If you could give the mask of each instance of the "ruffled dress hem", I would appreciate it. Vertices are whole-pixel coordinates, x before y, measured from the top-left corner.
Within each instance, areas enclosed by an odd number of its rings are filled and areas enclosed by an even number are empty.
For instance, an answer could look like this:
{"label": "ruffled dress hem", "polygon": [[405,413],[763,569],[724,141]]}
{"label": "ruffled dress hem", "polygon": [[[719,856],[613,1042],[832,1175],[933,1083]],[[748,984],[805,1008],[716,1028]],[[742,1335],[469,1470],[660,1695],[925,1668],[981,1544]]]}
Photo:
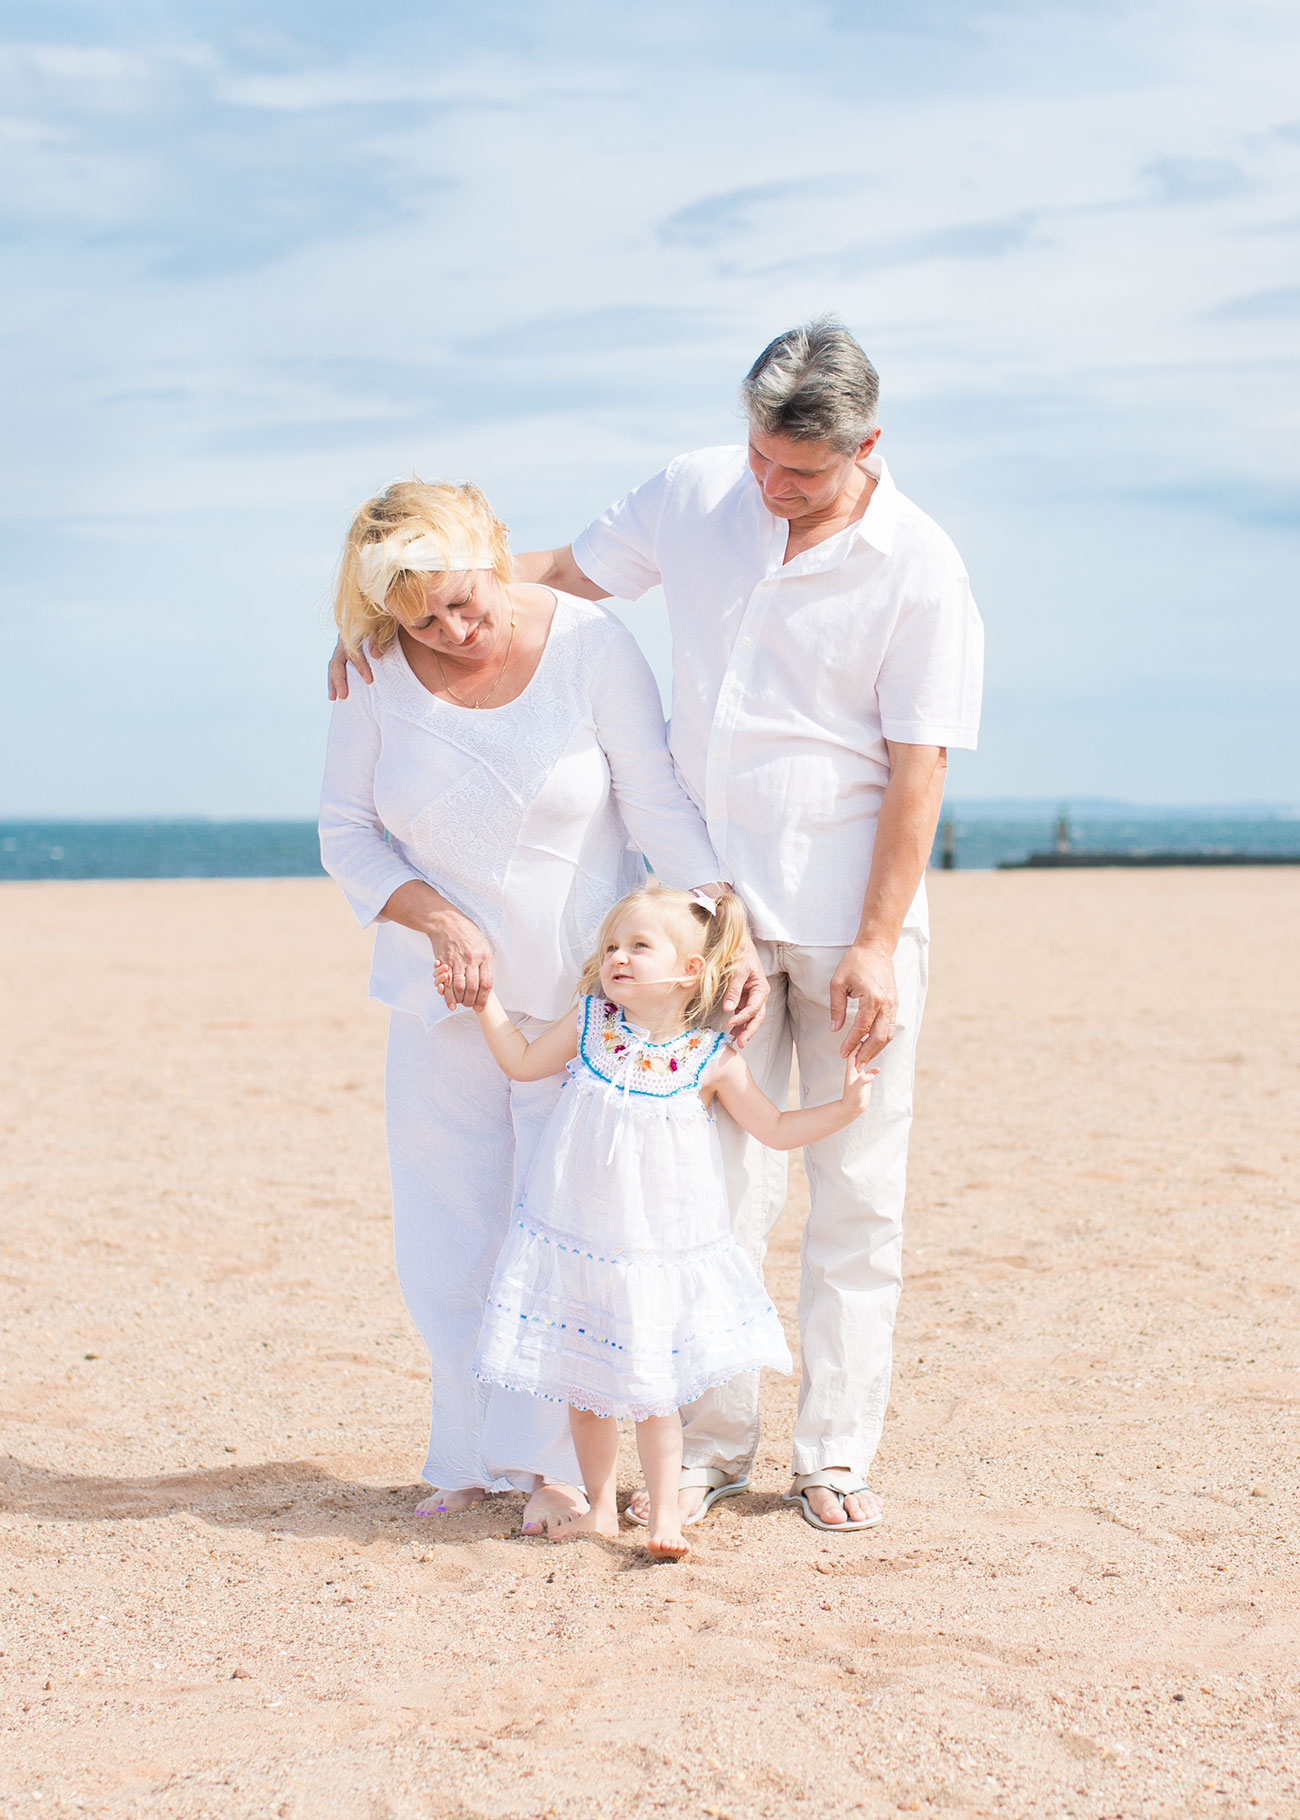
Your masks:
{"label": "ruffled dress hem", "polygon": [[682,1407],[738,1376],[767,1367],[781,1369],[768,1354],[709,1373],[681,1391],[675,1391],[666,1400],[649,1403],[632,1403],[602,1398],[598,1394],[575,1387],[568,1390],[541,1389],[520,1379],[486,1374],[480,1370],[475,1373],[480,1382],[586,1411],[600,1416],[639,1422],[650,1418],[675,1415]]}

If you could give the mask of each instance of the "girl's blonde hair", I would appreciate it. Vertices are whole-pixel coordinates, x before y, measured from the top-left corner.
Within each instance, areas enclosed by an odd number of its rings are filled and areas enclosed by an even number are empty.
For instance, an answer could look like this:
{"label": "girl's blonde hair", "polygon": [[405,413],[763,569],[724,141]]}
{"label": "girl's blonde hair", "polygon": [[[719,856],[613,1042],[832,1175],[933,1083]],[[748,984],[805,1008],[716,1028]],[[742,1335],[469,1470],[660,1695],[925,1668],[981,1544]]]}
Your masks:
{"label": "girl's blonde hair", "polygon": [[682,1012],[688,1026],[706,1022],[723,998],[749,936],[746,914],[738,895],[727,890],[718,896],[715,914],[696,901],[688,891],[657,884],[629,893],[613,907],[602,922],[596,949],[586,961],[577,988],[580,996],[600,991],[600,971],[606,948],[618,924],[630,913],[644,908],[660,919],[666,931],[675,939],[681,960],[702,955],[705,965]]}
{"label": "girl's blonde hair", "polygon": [[333,600],[334,617],[344,647],[358,651],[367,640],[377,656],[392,647],[402,621],[425,618],[424,592],[426,583],[440,579],[436,573],[398,569],[381,608],[359,586],[358,567],[361,552],[366,544],[381,542],[398,530],[417,536],[430,535],[446,549],[481,547],[493,557],[493,571],[503,585],[511,581],[513,572],[506,526],[496,517],[483,493],[473,483],[412,480],[395,482],[359,507],[350,525],[339,566]]}

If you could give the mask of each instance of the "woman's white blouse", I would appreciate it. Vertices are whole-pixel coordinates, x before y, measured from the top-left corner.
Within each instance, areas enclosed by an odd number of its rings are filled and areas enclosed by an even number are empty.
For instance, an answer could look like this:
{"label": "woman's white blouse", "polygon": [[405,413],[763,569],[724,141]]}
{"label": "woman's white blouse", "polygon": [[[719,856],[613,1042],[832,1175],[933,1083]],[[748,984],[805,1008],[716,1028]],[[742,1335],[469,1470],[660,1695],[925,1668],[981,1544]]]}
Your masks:
{"label": "woman's white blouse", "polygon": [[[674,777],[655,680],[632,635],[605,608],[559,593],[554,620],[538,669],[519,698],[498,708],[471,710],[437,699],[418,681],[397,644],[375,661],[372,686],[357,680],[333,710],[320,815],[321,858],[363,926],[373,923],[394,891],[409,880],[425,880],[475,922],[493,946],[496,991],[509,1012],[552,1019],[569,1008],[578,972],[613,901],[645,880],[629,835],[665,882],[686,887],[722,876],[702,819]],[[370,995],[433,1024],[447,1011],[432,982],[433,953],[427,936],[386,921],[377,927]]]}

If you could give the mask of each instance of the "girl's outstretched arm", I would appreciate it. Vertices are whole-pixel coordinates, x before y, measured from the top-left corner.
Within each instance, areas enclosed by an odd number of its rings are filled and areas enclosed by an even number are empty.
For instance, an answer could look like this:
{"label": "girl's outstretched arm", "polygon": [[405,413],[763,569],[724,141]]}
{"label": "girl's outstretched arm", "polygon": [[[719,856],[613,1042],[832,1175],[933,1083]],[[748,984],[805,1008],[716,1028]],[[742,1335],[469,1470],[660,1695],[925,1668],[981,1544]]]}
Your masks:
{"label": "girl's outstretched arm", "polygon": [[577,1053],[578,1037],[575,1014],[571,1013],[547,1028],[531,1041],[511,1022],[495,993],[490,991],[486,1004],[476,1014],[489,1050],[505,1074],[512,1080],[525,1081],[540,1080],[560,1072]]}
{"label": "girl's outstretched arm", "polygon": [[781,1111],[758,1086],[742,1056],[727,1049],[706,1081],[728,1113],[747,1133],[774,1150],[790,1150],[812,1143],[847,1126],[867,1108],[877,1070],[861,1071],[853,1054],[847,1059],[843,1096],[837,1101],[791,1111]]}

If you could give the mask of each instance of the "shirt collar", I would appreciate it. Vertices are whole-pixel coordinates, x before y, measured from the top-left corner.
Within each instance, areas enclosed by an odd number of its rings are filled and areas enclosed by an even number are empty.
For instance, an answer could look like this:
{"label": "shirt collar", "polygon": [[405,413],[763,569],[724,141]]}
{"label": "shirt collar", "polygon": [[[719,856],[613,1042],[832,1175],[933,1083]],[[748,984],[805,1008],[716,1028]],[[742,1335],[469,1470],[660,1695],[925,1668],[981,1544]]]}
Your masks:
{"label": "shirt collar", "polygon": [[[864,471],[877,482],[862,517],[848,528],[852,536],[841,545],[840,561],[844,560],[853,539],[861,538],[886,558],[891,554],[898,513],[899,493],[883,457],[874,451],[863,464]],[[777,519],[762,506],[761,490],[751,472],[746,468],[748,480],[771,528],[773,540],[773,563],[780,566],[784,552],[786,531],[785,521]],[[826,566],[823,544],[817,544],[792,560],[795,565],[806,565],[789,572],[803,573],[818,572]],[[843,538],[846,534],[840,531],[835,538]]]}
{"label": "shirt collar", "polygon": [[891,554],[898,509],[898,491],[883,457],[873,450],[863,465],[868,475],[875,479],[876,485],[862,517],[856,525],[857,534],[885,557]]}

